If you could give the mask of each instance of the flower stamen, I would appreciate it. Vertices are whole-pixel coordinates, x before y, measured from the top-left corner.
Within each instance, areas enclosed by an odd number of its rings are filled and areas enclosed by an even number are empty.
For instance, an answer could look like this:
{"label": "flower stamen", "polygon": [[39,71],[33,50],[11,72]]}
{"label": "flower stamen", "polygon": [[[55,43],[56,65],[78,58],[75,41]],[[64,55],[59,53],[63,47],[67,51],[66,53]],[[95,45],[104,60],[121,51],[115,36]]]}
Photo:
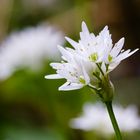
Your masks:
{"label": "flower stamen", "polygon": [[79,82],[83,84],[86,84],[86,82],[83,76],[80,76],[79,78]]}
{"label": "flower stamen", "polygon": [[108,61],[110,62],[114,59],[113,58],[109,53],[108,57]]}
{"label": "flower stamen", "polygon": [[96,62],[98,58],[98,54],[96,53],[94,53],[90,55],[89,58],[90,61]]}

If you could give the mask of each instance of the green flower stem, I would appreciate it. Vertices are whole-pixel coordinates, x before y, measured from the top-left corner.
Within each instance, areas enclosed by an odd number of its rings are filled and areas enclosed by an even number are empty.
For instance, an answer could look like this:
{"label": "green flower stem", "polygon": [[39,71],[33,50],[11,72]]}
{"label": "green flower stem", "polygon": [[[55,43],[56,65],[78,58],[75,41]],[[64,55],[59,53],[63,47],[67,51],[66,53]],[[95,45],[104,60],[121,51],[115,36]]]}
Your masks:
{"label": "green flower stem", "polygon": [[122,140],[122,138],[120,130],[115,117],[112,106],[112,102],[111,101],[109,102],[105,102],[109,115],[113,126],[114,130],[115,131],[117,140]]}
{"label": "green flower stem", "polygon": [[96,64],[97,66],[103,76],[105,76],[104,73],[101,68],[99,64],[97,62]]}

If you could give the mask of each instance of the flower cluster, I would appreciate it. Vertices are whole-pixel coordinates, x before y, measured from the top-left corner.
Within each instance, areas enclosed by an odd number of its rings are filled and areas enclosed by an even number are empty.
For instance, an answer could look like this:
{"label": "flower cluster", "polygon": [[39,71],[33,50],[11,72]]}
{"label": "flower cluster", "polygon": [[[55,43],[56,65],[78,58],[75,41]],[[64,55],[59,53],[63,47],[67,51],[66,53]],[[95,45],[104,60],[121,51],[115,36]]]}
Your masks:
{"label": "flower cluster", "polygon": [[[67,37],[66,38],[67,41],[72,45],[74,49],[70,48],[64,48],[60,46],[57,48],[61,51],[63,61],[60,63],[51,63],[51,66],[55,69],[56,69],[57,74],[53,75],[47,75],[46,78],[48,79],[52,79],[63,78],[67,79],[67,82],[58,89],[61,90],[72,90],[79,89],[87,85],[91,87],[96,90],[98,90],[102,87],[106,89],[110,89],[113,87],[112,86],[108,79],[108,73],[118,66],[120,62],[135,53],[138,49],[133,50],[135,51],[130,52],[130,49],[126,51],[122,50],[122,48],[124,44],[124,38],[121,38],[114,46],[112,43],[111,34],[110,34],[107,26],[105,26],[103,30],[96,36],[92,33],[90,33],[85,23],[83,21],[82,24],[82,32],[80,32],[80,40],[77,42]],[[108,83],[106,82],[110,83],[107,85],[103,83]],[[108,93],[111,91],[107,91]]]}
{"label": "flower cluster", "polygon": [[[86,131],[96,131],[100,133],[98,134],[113,134],[113,128],[109,119],[109,117],[106,111],[104,106],[99,103],[92,104],[90,103],[86,103],[83,108],[83,112],[81,116],[78,117],[71,120],[70,123],[70,127],[77,129],[80,129]],[[136,130],[140,130],[140,118],[138,115],[138,111],[137,107],[133,105],[129,105],[128,107],[124,108],[119,105],[115,105],[114,107],[114,111],[116,115],[117,120],[118,120],[121,131],[126,132],[131,132]]]}

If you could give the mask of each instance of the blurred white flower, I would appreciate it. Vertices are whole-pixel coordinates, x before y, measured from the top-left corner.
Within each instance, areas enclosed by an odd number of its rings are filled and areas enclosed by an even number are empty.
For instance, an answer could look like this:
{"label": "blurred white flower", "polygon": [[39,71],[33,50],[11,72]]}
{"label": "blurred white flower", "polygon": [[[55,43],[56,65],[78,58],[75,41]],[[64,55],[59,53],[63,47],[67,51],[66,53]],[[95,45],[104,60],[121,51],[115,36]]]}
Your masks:
{"label": "blurred white flower", "polygon": [[1,45],[0,52],[0,62],[1,66],[0,67],[0,79],[4,79],[7,78],[12,75],[15,70],[20,67],[28,67],[34,69],[38,69],[42,64],[44,59],[51,60],[57,60],[60,56],[60,55],[56,47],[58,43],[61,44],[65,43],[64,42],[63,36],[61,32],[57,31],[54,27],[42,25],[43,26],[39,25],[41,26],[29,28],[22,30],[24,31],[16,32],[12,33]]}
{"label": "blurred white flower", "polygon": [[[85,104],[83,108],[83,113],[80,117],[73,119],[70,121],[70,125],[72,128],[79,129],[87,131],[93,131],[91,130],[104,134],[113,134],[114,132],[113,128],[106,110],[104,106],[98,103],[94,104],[93,104],[87,103],[89,104]],[[137,130],[140,130],[140,118],[138,115],[138,110],[135,105],[131,105],[126,108],[122,108],[121,106],[116,106],[115,104],[114,109],[115,114],[119,125],[122,132],[129,132]]]}

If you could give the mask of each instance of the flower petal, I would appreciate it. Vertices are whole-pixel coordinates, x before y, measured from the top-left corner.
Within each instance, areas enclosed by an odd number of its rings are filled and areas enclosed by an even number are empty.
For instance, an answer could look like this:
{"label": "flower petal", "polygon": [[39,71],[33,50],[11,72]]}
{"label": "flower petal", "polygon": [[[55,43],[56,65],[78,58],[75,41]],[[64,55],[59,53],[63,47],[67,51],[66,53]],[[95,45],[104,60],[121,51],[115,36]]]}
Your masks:
{"label": "flower petal", "polygon": [[51,63],[50,65],[53,69],[57,69],[61,68],[61,65],[63,64],[59,63]]}
{"label": "flower petal", "polygon": [[110,72],[117,67],[120,63],[121,62],[116,62],[109,64],[108,71],[109,72]]}
{"label": "flower petal", "polygon": [[89,31],[85,22],[83,20],[82,25],[82,32],[86,34],[89,34]]}
{"label": "flower petal", "polygon": [[100,31],[99,36],[104,37],[102,38],[106,38],[109,34],[108,26],[105,26],[101,32]]}
{"label": "flower petal", "polygon": [[101,67],[102,70],[105,75],[106,72],[106,67],[104,62],[102,62]]}
{"label": "flower petal", "polygon": [[52,74],[50,75],[46,75],[45,78],[48,79],[62,79],[63,77],[58,74]]}
{"label": "flower petal", "polygon": [[62,55],[62,58],[67,61],[71,61],[72,60],[72,56],[68,50],[64,49],[65,48],[59,45],[57,46]]}
{"label": "flower petal", "polygon": [[[136,52],[136,51],[138,51],[139,49],[136,49],[134,51],[130,52],[130,49],[122,53],[116,59],[114,59],[115,62],[118,62],[123,60],[127,58]],[[130,53],[129,53],[130,52]]]}
{"label": "flower petal", "polygon": [[111,51],[110,54],[112,57],[116,57],[120,52],[124,44],[124,38],[121,38],[115,45]]}
{"label": "flower petal", "polygon": [[79,45],[78,44],[78,43],[68,37],[65,37],[66,40],[76,49],[77,49]]}
{"label": "flower petal", "polygon": [[80,32],[80,36],[82,44],[85,46],[88,44],[89,44],[91,37],[91,36],[87,27],[85,23],[86,22],[82,22],[82,32]]}
{"label": "flower petal", "polygon": [[82,69],[84,78],[86,82],[86,84],[89,84],[90,80],[90,79],[87,73],[83,64],[82,62],[81,66],[82,64]]}
{"label": "flower petal", "polygon": [[83,85],[81,84],[73,83],[67,82],[64,84],[60,87],[59,86],[59,91],[63,91],[74,90],[79,89],[83,87]]}

